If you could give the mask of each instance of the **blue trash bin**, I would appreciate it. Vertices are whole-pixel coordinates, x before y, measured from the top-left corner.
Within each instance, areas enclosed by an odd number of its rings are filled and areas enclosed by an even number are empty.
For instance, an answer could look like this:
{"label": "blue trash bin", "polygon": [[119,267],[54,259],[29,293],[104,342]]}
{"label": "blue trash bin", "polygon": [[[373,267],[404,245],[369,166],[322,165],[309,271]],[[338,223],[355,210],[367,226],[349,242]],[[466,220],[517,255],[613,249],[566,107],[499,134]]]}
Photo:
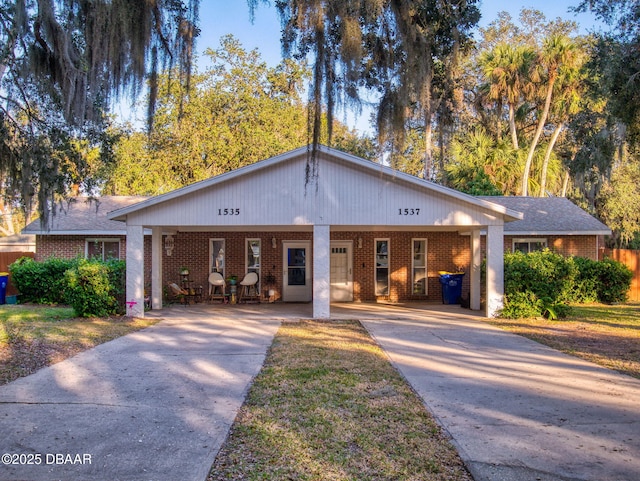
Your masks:
{"label": "blue trash bin", "polygon": [[464,273],[454,273],[440,272],[440,280],[442,287],[442,300],[443,304],[460,304],[460,300],[462,293],[462,280],[464,276]]}
{"label": "blue trash bin", "polygon": [[0,272],[0,305],[2,305],[6,303],[6,293],[9,277],[9,273],[5,272]]}

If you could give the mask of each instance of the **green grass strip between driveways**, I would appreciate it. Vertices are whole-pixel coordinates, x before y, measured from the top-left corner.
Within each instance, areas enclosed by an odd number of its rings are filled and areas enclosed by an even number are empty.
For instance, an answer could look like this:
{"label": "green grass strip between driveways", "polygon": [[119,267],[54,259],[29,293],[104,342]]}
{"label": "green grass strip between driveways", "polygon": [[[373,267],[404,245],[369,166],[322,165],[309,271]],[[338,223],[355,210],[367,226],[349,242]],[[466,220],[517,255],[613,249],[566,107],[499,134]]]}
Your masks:
{"label": "green grass strip between driveways", "polygon": [[442,433],[418,397],[390,363],[386,356],[358,322],[329,322],[303,321],[283,324],[276,336],[262,370],[253,383],[247,398],[212,468],[208,481],[237,480],[471,480],[456,451]]}

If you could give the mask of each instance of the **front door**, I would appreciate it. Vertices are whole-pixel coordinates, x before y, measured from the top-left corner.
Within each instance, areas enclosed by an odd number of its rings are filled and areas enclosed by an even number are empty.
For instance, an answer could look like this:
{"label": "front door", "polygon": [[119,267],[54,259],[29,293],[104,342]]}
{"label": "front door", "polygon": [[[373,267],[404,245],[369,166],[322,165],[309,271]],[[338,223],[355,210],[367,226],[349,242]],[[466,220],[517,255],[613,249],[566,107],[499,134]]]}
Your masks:
{"label": "front door", "polygon": [[312,300],[311,252],[311,245],[310,241],[284,241],[283,246],[283,301],[288,302],[308,302]]}
{"label": "front door", "polygon": [[348,241],[335,241],[331,243],[330,270],[330,281],[331,285],[330,298],[332,302],[349,302],[353,301],[352,250],[352,242]]}

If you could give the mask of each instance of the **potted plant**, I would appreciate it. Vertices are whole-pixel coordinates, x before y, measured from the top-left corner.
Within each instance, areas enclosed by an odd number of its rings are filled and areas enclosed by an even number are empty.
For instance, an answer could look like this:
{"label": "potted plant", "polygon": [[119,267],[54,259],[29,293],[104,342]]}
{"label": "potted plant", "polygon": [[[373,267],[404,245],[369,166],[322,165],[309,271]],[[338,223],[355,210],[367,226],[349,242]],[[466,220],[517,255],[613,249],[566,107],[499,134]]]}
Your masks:
{"label": "potted plant", "polygon": [[236,285],[237,283],[237,276],[235,275],[229,275],[227,278],[227,282],[231,285]]}
{"label": "potted plant", "polygon": [[269,302],[271,302],[275,295],[275,290],[274,288],[276,284],[276,279],[274,275],[273,275],[270,270],[269,273],[264,277],[263,281],[266,288],[266,296],[269,300]]}
{"label": "potted plant", "polygon": [[189,268],[187,267],[181,267],[180,270],[180,275],[187,276],[189,275]]}

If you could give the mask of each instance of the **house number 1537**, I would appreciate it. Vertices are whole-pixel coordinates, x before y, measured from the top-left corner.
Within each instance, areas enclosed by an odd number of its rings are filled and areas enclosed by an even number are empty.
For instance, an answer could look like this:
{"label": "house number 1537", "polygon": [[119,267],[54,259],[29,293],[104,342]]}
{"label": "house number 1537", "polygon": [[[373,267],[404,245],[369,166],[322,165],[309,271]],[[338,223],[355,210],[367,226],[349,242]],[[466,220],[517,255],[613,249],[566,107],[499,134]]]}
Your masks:
{"label": "house number 1537", "polygon": [[218,211],[218,215],[220,216],[235,215],[239,215],[240,213],[240,209],[238,208],[219,208]]}
{"label": "house number 1537", "polygon": [[420,208],[399,208],[398,210],[398,214],[400,215],[407,216],[419,215],[420,213]]}

